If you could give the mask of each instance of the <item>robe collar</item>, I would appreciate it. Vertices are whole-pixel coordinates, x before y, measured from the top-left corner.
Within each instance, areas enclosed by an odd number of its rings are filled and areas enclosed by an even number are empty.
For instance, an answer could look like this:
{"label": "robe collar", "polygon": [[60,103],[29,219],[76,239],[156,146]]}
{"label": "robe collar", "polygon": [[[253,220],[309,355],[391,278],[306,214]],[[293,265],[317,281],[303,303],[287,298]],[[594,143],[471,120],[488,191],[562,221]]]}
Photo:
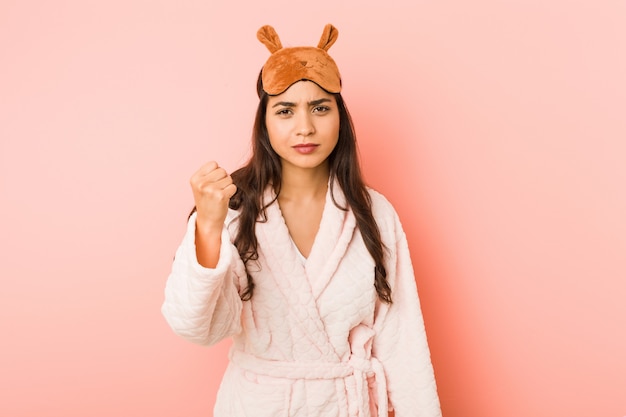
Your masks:
{"label": "robe collar", "polygon": [[273,188],[268,186],[264,194],[264,204],[272,203],[266,208],[267,221],[257,223],[257,235],[259,246],[269,258],[268,262],[272,264],[277,263],[283,265],[281,269],[287,275],[285,279],[290,279],[289,274],[304,274],[314,297],[318,298],[327,286],[347,250],[356,226],[356,221],[352,210],[348,208],[344,194],[337,182],[333,181],[329,185],[325,201],[321,222],[308,258],[303,266],[299,260],[297,250],[290,235]]}
{"label": "robe collar", "polygon": [[260,253],[263,253],[264,262],[281,295],[290,306],[290,310],[299,323],[303,331],[308,334],[322,356],[336,360],[338,358],[333,346],[329,341],[317,302],[332,279],[352,240],[357,222],[351,209],[344,210],[336,206],[332,196],[340,207],[347,207],[344,194],[338,184],[332,182],[328,189],[320,225],[309,256],[304,265],[298,257],[297,249],[293,243],[275,194],[271,186],[264,194],[265,203],[272,203],[266,208],[267,220],[256,224],[256,231]]}

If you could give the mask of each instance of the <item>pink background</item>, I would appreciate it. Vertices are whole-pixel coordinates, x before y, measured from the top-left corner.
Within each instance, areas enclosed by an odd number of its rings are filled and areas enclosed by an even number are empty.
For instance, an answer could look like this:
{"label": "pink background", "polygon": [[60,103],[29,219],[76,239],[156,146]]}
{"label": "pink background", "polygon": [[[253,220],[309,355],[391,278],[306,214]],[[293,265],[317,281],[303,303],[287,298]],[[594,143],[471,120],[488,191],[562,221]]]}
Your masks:
{"label": "pink background", "polygon": [[0,337],[0,416],[209,416],[224,365],[227,342],[208,349],[193,345],[173,335],[160,315],[164,284],[192,202],[187,178],[207,159],[217,159],[231,171],[246,159],[254,109],[256,75],[269,53],[254,37],[262,24],[273,24],[286,45],[316,44],[324,24],[332,21],[341,31],[332,51],[344,77],[344,94],[355,119],[367,180],[395,204],[409,237],[445,417],[622,417],[626,410],[626,1],[500,1],[496,0],[283,2],[4,0],[0,3]]}

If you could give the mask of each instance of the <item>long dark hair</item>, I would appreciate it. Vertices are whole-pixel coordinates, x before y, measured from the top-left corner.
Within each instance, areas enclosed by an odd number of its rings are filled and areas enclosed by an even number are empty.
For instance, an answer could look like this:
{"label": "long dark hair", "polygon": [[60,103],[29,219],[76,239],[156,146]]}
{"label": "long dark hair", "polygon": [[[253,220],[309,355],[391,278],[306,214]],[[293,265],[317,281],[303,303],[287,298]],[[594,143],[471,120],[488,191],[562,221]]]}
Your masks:
{"label": "long dark hair", "polygon": [[[265,121],[267,103],[269,97],[263,89],[260,73],[257,83],[257,93],[260,99],[256,114],[252,137],[252,155],[245,165],[230,175],[238,190],[230,200],[229,208],[241,211],[238,220],[238,231],[233,242],[245,265],[258,259],[258,243],[255,231],[257,221],[266,221],[266,214],[263,199],[264,190],[269,186],[273,186],[276,197],[280,194],[282,167],[280,158],[271,147]],[[358,158],[355,132],[351,117],[340,93],[335,93],[335,97],[340,117],[339,139],[335,148],[329,156],[330,183],[336,180],[344,193],[348,207],[341,207],[336,201],[330,188],[333,201],[337,207],[343,210],[351,209],[355,215],[356,223],[367,249],[375,263],[375,280],[374,285],[379,298],[386,303],[391,303],[391,289],[386,277],[387,273],[384,264],[384,247],[378,227],[372,213],[371,198],[362,177]],[[253,296],[254,284],[251,274],[247,273],[247,287],[242,293],[241,300],[248,300]]]}

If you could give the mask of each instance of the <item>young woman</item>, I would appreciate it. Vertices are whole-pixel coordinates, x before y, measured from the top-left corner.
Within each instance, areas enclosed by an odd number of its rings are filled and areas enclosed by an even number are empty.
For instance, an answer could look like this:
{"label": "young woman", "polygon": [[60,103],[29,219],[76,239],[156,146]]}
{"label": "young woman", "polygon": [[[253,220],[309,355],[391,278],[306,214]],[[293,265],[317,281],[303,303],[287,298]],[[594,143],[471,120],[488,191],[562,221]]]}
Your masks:
{"label": "young woman", "polygon": [[257,34],[272,54],[261,71],[257,88],[260,99],[253,134],[253,153],[248,163],[230,175],[214,161],[203,165],[190,179],[196,206],[189,219],[187,232],[177,253],[166,287],[163,314],[176,333],[193,342],[209,346],[227,337],[233,338],[229,364],[220,387],[214,413],[214,417],[278,417],[282,416],[377,417],[440,416],[441,412],[407,242],[396,212],[382,195],[364,185],[360,172],[353,126],[340,92],[341,83],[338,69],[327,51],[337,38],[337,29],[327,24],[318,47],[283,48],[273,28],[264,25]]}

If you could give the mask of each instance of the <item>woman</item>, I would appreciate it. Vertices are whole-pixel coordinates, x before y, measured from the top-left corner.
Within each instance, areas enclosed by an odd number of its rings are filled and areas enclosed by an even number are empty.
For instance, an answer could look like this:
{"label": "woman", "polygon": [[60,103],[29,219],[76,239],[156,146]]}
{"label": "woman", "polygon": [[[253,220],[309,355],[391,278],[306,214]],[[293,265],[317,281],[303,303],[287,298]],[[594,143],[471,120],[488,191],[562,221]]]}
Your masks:
{"label": "woman", "polygon": [[345,416],[440,416],[439,402],[406,239],[395,210],[383,196],[365,186],[360,174],[353,125],[340,93],[342,83],[335,63],[326,52],[337,38],[337,29],[327,24],[318,47],[283,48],[273,28],[264,25],[257,35],[272,53],[258,79],[259,102],[253,136],[253,153],[249,162],[230,176],[215,162],[206,163],[190,179],[196,206],[190,217],[186,235],[177,253],[167,284],[162,312],[175,332],[193,342],[209,346],[227,337],[233,337],[230,359],[215,405],[214,417]]}

